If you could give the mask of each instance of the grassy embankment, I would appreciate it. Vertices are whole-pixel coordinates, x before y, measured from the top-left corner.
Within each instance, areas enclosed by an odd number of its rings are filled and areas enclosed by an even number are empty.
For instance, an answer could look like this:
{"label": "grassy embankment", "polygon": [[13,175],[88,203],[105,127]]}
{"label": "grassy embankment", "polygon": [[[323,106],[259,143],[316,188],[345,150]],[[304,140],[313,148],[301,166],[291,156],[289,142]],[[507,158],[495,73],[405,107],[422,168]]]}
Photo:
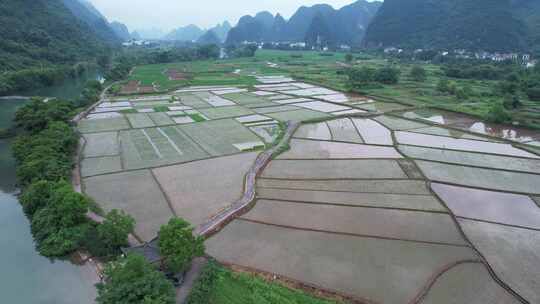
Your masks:
{"label": "grassy embankment", "polygon": [[189,297],[187,303],[192,304],[249,304],[253,303],[262,304],[336,304],[342,302],[317,298],[298,290],[291,289],[275,282],[268,282],[260,278],[250,274],[240,273],[236,273],[229,270],[212,261],[203,269],[201,277],[194,286],[192,292]]}

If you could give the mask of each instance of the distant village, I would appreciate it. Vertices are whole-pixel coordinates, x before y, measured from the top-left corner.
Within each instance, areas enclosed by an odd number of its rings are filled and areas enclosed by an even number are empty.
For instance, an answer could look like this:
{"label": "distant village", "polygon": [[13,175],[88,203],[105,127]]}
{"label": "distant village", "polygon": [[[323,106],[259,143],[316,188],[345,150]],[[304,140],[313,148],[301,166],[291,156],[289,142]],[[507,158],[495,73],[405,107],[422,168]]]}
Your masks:
{"label": "distant village", "polygon": [[[463,59],[490,60],[496,62],[512,61],[517,62],[528,68],[534,67],[538,62],[538,60],[533,58],[529,53],[506,53],[496,52],[476,51],[476,52],[463,49],[457,49],[455,50],[437,52],[442,56],[446,56]],[[348,52],[352,50],[351,46],[345,44],[341,44],[331,48],[321,43],[318,43],[314,45],[309,45],[305,42],[259,42],[245,41],[241,44],[250,45],[257,45],[260,49],[264,48],[277,49],[300,50],[335,51],[339,51]],[[140,40],[131,40],[123,43],[123,47],[140,46],[150,48],[159,47],[160,43],[158,41]],[[384,49],[384,54],[400,54],[406,51],[405,49],[394,47],[388,47]],[[421,53],[427,50],[422,49],[417,49],[412,52],[415,54]]]}
{"label": "distant village", "polygon": [[[494,52],[494,53],[482,51],[477,52],[469,51],[462,49],[457,49],[450,51],[440,51],[439,54],[443,56],[449,56],[460,59],[490,60],[496,62],[512,61],[521,63],[524,67],[531,68],[537,64],[538,60],[534,59],[530,54],[526,53],[506,53]],[[384,49],[384,54],[399,54],[404,52],[404,49],[393,47],[388,47]],[[417,49],[413,51],[416,54],[426,51],[422,49]]]}

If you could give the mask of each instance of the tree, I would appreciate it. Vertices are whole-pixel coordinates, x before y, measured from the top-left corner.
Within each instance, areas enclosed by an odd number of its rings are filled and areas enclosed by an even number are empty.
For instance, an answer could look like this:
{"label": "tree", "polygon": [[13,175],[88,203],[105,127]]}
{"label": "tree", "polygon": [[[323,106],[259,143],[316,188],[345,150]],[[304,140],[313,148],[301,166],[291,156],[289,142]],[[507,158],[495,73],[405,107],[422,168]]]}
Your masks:
{"label": "tree", "polygon": [[503,104],[499,102],[495,102],[491,107],[487,114],[487,120],[491,122],[498,123],[502,123],[509,122],[511,121],[511,117],[509,113],[505,111]]}
{"label": "tree", "polygon": [[103,245],[108,252],[112,252],[116,251],[120,248],[128,245],[128,235],[133,232],[135,224],[135,220],[130,216],[121,211],[114,209],[107,214],[104,221],[97,227],[97,233],[103,244]]}
{"label": "tree", "polygon": [[503,100],[503,104],[504,108],[509,110],[516,109],[522,105],[521,100],[520,102],[519,96],[515,95],[505,95]]}
{"label": "tree", "polygon": [[134,254],[107,264],[103,273],[104,277],[103,281],[96,285],[98,292],[96,302],[100,304],[157,304],[175,304],[175,292],[172,283],[167,280],[164,274],[158,271],[141,256]]}
{"label": "tree", "polygon": [[465,100],[469,97],[466,92],[463,88],[457,88],[455,91],[456,98],[459,100]]}
{"label": "tree", "polygon": [[189,266],[193,258],[204,254],[204,247],[203,238],[193,236],[193,227],[186,221],[180,218],[173,218],[166,225],[162,226],[159,232],[159,249],[164,261],[166,268],[171,271],[176,273],[185,271]]}
{"label": "tree", "polygon": [[441,78],[437,84],[437,91],[444,93],[447,93],[449,89],[449,83],[448,79],[444,78]]}
{"label": "tree", "polygon": [[35,239],[39,251],[42,255],[50,257],[56,257],[63,256],[77,249],[81,243],[85,235],[88,228],[88,220],[86,216],[88,209],[88,198],[78,193],[74,192],[70,184],[66,182],[61,182],[56,185],[48,203],[45,207],[37,210],[32,217],[31,222],[31,229]]}
{"label": "tree", "polygon": [[345,61],[350,64],[351,62],[352,64],[353,59],[353,55],[349,53],[345,55]]}
{"label": "tree", "polygon": [[385,84],[397,84],[399,81],[400,70],[396,68],[388,66],[380,69],[375,73],[374,78],[375,81]]}
{"label": "tree", "polygon": [[34,98],[31,102],[21,108],[17,111],[14,119],[16,126],[22,128],[27,131],[35,133],[41,131],[47,127],[49,122],[54,121],[67,121],[70,119],[73,106],[68,102],[57,100],[52,100],[46,103],[41,99]]}
{"label": "tree", "polygon": [[27,215],[31,217],[35,212],[44,207],[48,204],[51,198],[54,188],[54,184],[45,180],[41,180],[29,185],[23,192],[20,198],[20,202],[22,206],[24,211]]}
{"label": "tree", "polygon": [[416,65],[411,69],[410,76],[414,81],[419,82],[423,82],[426,80],[427,76],[426,70],[422,67],[418,65]]}
{"label": "tree", "polygon": [[359,88],[373,81],[375,72],[375,70],[371,68],[367,67],[363,67],[359,68],[352,68],[347,70],[348,80],[348,86],[351,88]]}

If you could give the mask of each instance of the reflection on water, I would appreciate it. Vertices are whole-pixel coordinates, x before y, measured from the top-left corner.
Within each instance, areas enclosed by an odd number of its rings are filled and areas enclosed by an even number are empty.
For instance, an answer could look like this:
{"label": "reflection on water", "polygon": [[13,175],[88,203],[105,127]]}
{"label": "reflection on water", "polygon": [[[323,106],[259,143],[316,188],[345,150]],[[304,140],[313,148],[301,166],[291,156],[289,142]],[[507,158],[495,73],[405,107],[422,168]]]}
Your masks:
{"label": "reflection on water", "polygon": [[[15,194],[17,191],[15,173],[15,165],[10,148],[10,140],[0,139],[0,228],[0,291],[3,303],[52,304],[93,303],[96,293],[94,286],[96,275],[92,266],[77,266],[67,261],[53,261],[41,256],[36,252],[30,230],[30,224],[24,214]],[[23,94],[29,96],[35,95],[70,98],[80,95],[80,89],[89,78],[79,80],[71,80],[63,85]],[[0,128],[6,128],[10,126],[16,109],[25,103],[20,100],[1,100],[0,105]]]}
{"label": "reflection on water", "polygon": [[524,143],[531,141],[536,141],[540,140],[540,132],[528,129],[502,124],[489,123],[480,121],[478,119],[468,115],[441,110],[429,109],[403,112],[401,116],[412,119],[418,119],[430,121],[435,123],[442,124],[470,131],[483,134]]}
{"label": "reflection on water", "polygon": [[92,80],[100,79],[101,75],[100,71],[93,69],[87,71],[77,78],[70,78],[66,79],[63,83],[55,85],[48,87],[44,87],[26,91],[15,95],[30,96],[56,97],[63,99],[73,99],[79,96],[87,81]]}

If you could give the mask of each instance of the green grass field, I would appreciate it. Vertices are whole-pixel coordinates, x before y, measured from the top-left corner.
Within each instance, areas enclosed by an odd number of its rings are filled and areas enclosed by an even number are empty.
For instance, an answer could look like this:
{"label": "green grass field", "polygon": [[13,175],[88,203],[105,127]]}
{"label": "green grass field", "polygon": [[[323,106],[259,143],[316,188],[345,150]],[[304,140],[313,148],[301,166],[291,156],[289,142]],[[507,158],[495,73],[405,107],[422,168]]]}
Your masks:
{"label": "green grass field", "polygon": [[201,277],[195,285],[187,304],[251,304],[255,303],[260,304],[337,304],[338,302],[316,298],[301,291],[290,289],[277,283],[270,283],[251,275],[234,273],[230,270],[226,269],[214,262],[210,262],[205,268]]}

